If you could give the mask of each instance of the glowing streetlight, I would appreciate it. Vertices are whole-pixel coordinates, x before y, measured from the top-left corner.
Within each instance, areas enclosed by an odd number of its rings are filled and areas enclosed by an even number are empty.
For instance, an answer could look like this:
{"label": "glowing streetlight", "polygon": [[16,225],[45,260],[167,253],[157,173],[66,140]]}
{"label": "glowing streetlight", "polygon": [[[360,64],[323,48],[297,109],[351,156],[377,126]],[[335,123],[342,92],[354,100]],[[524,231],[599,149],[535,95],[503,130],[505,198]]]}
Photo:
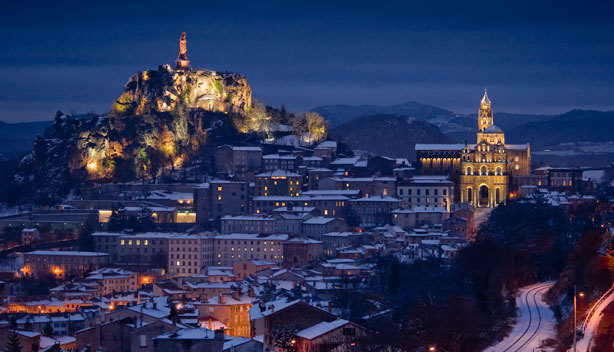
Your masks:
{"label": "glowing streetlight", "polygon": [[577,332],[577,297],[584,297],[584,292],[581,292],[577,293],[576,289],[576,285],[574,285],[574,289],[573,306],[574,312],[573,333],[573,352],[576,352]]}

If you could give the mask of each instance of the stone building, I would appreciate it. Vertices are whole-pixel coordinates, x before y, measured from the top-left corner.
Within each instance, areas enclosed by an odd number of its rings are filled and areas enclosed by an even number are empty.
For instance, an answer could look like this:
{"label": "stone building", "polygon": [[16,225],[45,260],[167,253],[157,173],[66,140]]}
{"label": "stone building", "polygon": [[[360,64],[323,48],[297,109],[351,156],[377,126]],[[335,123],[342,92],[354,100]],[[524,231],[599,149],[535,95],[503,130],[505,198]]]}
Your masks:
{"label": "stone building", "polygon": [[24,253],[25,267],[21,270],[25,274],[30,274],[36,277],[45,273],[50,273],[59,278],[64,278],[67,276],[75,275],[82,278],[88,271],[95,270],[108,265],[110,262],[110,255],[106,253],[93,252],[37,250],[32,252]]}
{"label": "stone building", "polygon": [[431,176],[414,176],[408,182],[397,186],[397,198],[401,199],[408,209],[413,209],[418,206],[423,207],[441,207],[445,208],[449,211],[451,206],[454,202],[454,183],[445,176],[437,175]]}
{"label": "stone building", "polygon": [[283,260],[283,243],[288,239],[288,235],[282,234],[269,235],[247,234],[236,234],[221,235],[216,236],[214,241],[215,255],[215,260],[217,265],[230,266],[239,261],[255,259],[266,259],[280,264]]}
{"label": "stone building", "polygon": [[285,196],[296,197],[300,196],[300,192],[302,191],[302,175],[285,170],[274,170],[276,171],[267,172],[256,175],[255,182],[255,191],[254,189],[255,196]]}
{"label": "stone building", "polygon": [[201,225],[206,223],[211,220],[215,220],[227,215],[237,215],[247,213],[249,206],[249,184],[246,182],[219,180],[214,180],[200,185],[194,188],[194,206],[196,213],[196,222]]}
{"label": "stone building", "polygon": [[252,177],[256,173],[260,171],[262,167],[262,150],[260,147],[244,146],[237,146],[225,145],[216,149],[214,156],[217,174],[221,177],[226,177],[233,176],[240,180],[246,180]]}
{"label": "stone building", "polygon": [[531,159],[530,154],[530,148],[528,144],[506,144],[504,132],[493,123],[493,113],[490,100],[485,92],[480,104],[478,116],[478,128],[476,144],[451,144],[439,145],[417,144],[416,149],[422,175],[448,175],[452,181],[456,182],[458,191],[456,196],[456,200],[469,203],[477,207],[494,207],[501,203],[505,203],[509,196],[511,180],[515,176],[521,176],[530,174]]}

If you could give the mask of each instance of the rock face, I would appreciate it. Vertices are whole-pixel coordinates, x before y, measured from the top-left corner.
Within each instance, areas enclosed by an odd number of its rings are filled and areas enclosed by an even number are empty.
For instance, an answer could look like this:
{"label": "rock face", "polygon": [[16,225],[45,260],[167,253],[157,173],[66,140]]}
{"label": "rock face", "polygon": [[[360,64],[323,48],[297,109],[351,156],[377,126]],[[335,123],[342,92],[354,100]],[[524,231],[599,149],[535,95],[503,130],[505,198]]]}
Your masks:
{"label": "rock face", "polygon": [[189,108],[196,108],[203,109],[208,111],[244,113],[251,107],[251,88],[243,75],[231,73],[220,73],[213,71],[201,69],[174,70],[168,65],[161,65],[158,70],[146,70],[132,76],[125,86],[124,91],[115,103],[114,112],[117,116],[136,115],[141,115],[153,112],[165,112],[175,110],[180,105]]}

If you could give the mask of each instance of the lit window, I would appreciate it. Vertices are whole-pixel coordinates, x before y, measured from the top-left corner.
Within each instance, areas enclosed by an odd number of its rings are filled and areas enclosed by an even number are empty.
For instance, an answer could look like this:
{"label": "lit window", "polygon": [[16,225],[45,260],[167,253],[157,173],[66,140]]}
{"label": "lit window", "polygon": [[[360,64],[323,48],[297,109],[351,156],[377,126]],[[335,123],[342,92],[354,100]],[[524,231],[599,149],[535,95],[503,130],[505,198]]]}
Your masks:
{"label": "lit window", "polygon": [[128,243],[128,245],[132,245],[132,240],[129,240]]}
{"label": "lit window", "polygon": [[144,240],[144,245],[147,246],[148,244],[148,240]]}
{"label": "lit window", "polygon": [[136,240],[136,245],[140,245],[140,240]]}
{"label": "lit window", "polygon": [[222,191],[222,187],[220,186],[218,186],[217,189],[218,191]]}
{"label": "lit window", "polygon": [[121,240],[121,245],[125,245],[125,240]]}
{"label": "lit window", "polygon": [[220,200],[222,200],[222,195],[218,195],[218,200],[222,201]]}
{"label": "lit window", "polygon": [[178,267],[180,265],[180,261],[177,261],[176,264]]}
{"label": "lit window", "polygon": [[231,251],[234,251],[234,246],[232,249],[231,247]]}
{"label": "lit window", "polygon": [[221,254],[218,254],[218,258],[221,258]]}

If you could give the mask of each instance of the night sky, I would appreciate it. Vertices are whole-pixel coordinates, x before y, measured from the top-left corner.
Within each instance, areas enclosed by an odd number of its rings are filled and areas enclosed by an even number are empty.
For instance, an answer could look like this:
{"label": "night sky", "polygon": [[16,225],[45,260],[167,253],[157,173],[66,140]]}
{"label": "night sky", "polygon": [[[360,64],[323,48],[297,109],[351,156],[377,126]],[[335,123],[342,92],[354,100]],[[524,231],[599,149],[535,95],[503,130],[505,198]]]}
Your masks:
{"label": "night sky", "polygon": [[35,2],[3,4],[0,13],[0,120],[8,122],[50,120],[59,108],[65,112],[107,112],[130,75],[144,69],[154,69],[177,58],[179,33],[187,31],[188,56],[193,66],[245,74],[252,87],[254,97],[273,107],[285,104],[288,110],[299,111],[326,104],[394,104],[412,100],[464,113],[475,112],[484,87],[488,89],[495,111],[530,113],[561,113],[573,108],[614,110],[614,1],[563,1],[493,1],[474,3],[459,1],[351,2],[283,1],[275,2],[253,1],[152,1],[128,5],[121,1]]}

